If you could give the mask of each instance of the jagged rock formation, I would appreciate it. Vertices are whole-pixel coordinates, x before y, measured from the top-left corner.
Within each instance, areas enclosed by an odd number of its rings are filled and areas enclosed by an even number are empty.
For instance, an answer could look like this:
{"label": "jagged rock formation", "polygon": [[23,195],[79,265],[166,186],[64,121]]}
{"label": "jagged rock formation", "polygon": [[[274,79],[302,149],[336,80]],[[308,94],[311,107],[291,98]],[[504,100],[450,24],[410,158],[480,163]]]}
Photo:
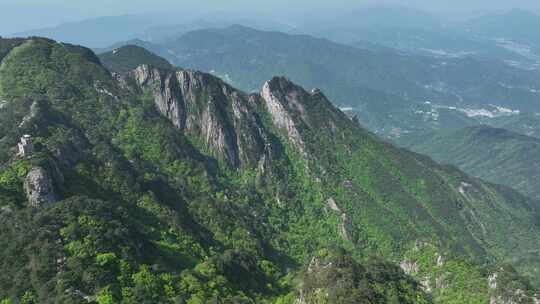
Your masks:
{"label": "jagged rock formation", "polygon": [[128,75],[135,79],[140,90],[150,90],[157,109],[179,129],[192,136],[203,140],[205,145],[217,157],[234,167],[242,167],[255,166],[268,160],[271,152],[268,148],[269,135],[264,129],[261,119],[257,114],[260,103],[258,96],[249,96],[233,88],[211,75],[199,72],[187,71],[162,70],[146,65],[142,65]]}
{"label": "jagged rock formation", "polygon": [[292,94],[284,95],[284,87],[289,84],[285,78],[275,78],[271,81],[267,81],[262,88],[261,95],[265,103],[266,107],[272,118],[272,122],[276,127],[285,131],[287,136],[300,151],[304,153],[304,143],[294,120],[290,115],[290,113],[300,113],[300,118],[305,114],[305,110],[302,104],[299,103],[297,99],[300,91],[292,92]]}
{"label": "jagged rock formation", "polygon": [[141,65],[131,73],[139,86],[149,90],[152,94],[155,104],[159,111],[173,123],[177,128],[181,129],[185,128],[187,112],[186,105],[181,93],[179,86],[179,82],[174,72],[162,71],[151,67],[147,65]]}
{"label": "jagged rock formation", "polygon": [[413,275],[417,273],[418,271],[418,266],[416,262],[413,262],[409,260],[404,260],[400,263],[400,267],[405,273],[409,275]]}
{"label": "jagged rock formation", "polygon": [[28,114],[24,116],[24,117],[19,125],[19,128],[22,128],[26,126],[31,123],[33,119],[34,119],[39,115],[40,109],[40,105],[38,101],[33,101]]}
{"label": "jagged rock formation", "polygon": [[[430,303],[429,298],[421,291],[420,286],[407,276],[397,267],[378,262],[371,264],[363,265],[354,261],[351,256],[338,249],[331,248],[321,250],[312,258],[300,278],[295,304],[342,303],[418,303]],[[396,280],[402,282],[404,291],[399,297],[394,290]],[[385,269],[386,277],[384,283],[379,276],[381,269]]]}
{"label": "jagged rock formation", "polygon": [[26,194],[27,199],[30,206],[35,207],[39,207],[46,206],[53,203],[57,200],[53,185],[52,179],[46,170],[40,167],[33,167],[28,173],[25,180],[24,186]]}
{"label": "jagged rock formation", "polygon": [[503,282],[508,283],[508,279],[503,276],[505,269],[498,269],[502,273],[496,272],[491,273],[488,278],[488,287],[491,292],[491,295],[489,301],[490,304],[507,304],[528,303],[535,304],[540,303],[540,297],[536,294],[531,294],[527,292],[522,286],[507,286],[500,283]]}
{"label": "jagged rock formation", "polygon": [[[122,78],[125,84],[131,83],[126,79],[134,79],[138,89],[150,92],[157,109],[179,129],[194,137],[203,139],[206,146],[219,158],[234,167],[247,167],[267,163],[275,152],[270,143],[270,136],[259,115],[263,111],[268,111],[274,127],[282,131],[284,135],[302,155],[307,156],[305,144],[300,129],[313,128],[318,123],[337,135],[337,128],[332,118],[314,122],[314,118],[307,114],[305,107],[318,107],[313,103],[320,103],[329,109],[334,109],[324,95],[318,89],[309,93],[283,77],[276,77],[264,84],[260,94],[247,95],[231,87],[212,75],[193,71],[159,69],[148,65],[142,65]],[[336,114],[346,116],[337,110]]]}
{"label": "jagged rock formation", "polygon": [[[362,132],[357,123],[348,119],[346,115],[331,105],[330,101],[318,90],[308,92],[283,77],[276,77],[264,84],[259,95],[246,95],[232,88],[209,74],[190,71],[165,71],[142,66],[132,73],[140,90],[150,89],[156,106],[177,128],[194,137],[203,139],[205,144],[216,157],[223,160],[233,167],[240,168],[265,164],[270,157],[266,156],[276,148],[268,141],[269,133],[257,113],[266,111],[274,128],[296,149],[309,166],[306,174],[323,176],[342,175],[341,171],[327,172],[338,159],[334,150],[318,151],[322,145],[336,145],[342,155],[352,155],[360,146],[353,132]],[[467,212],[473,216],[463,218],[466,211],[455,216],[453,220],[471,223],[460,228],[473,239],[487,237],[486,226],[471,208]],[[346,209],[341,208],[338,213],[339,223],[335,229],[342,240],[351,243],[357,242],[354,231],[358,230]],[[431,282],[425,281],[426,290],[441,289],[446,283],[443,277],[437,277]],[[474,188],[476,195],[457,199],[468,201],[481,200],[484,195],[480,188]],[[362,196],[351,182],[348,191],[355,197]],[[470,228],[477,224],[481,229]],[[370,138],[370,133],[364,133],[365,137]],[[334,207],[330,202],[330,210]],[[481,247],[473,247],[475,251]]]}
{"label": "jagged rock formation", "polygon": [[[400,268],[407,274],[413,277],[421,284],[421,288],[436,299],[443,303],[454,299],[447,296],[455,286],[451,283],[455,278],[455,273],[456,261],[440,254],[434,245],[417,241],[418,245],[414,246],[404,259],[400,263]],[[533,304],[538,302],[538,295],[530,290],[528,282],[519,278],[512,267],[505,266],[493,271],[486,277],[474,279],[478,292],[477,302],[481,303],[500,304],[513,304],[522,303]]]}
{"label": "jagged rock formation", "polygon": [[319,146],[323,143],[319,141],[324,138],[324,145],[344,146],[349,155],[354,147],[354,143],[348,138],[352,129],[362,133],[364,132],[357,123],[350,120],[347,116],[333,105],[320,90],[313,90],[309,92],[284,77],[275,77],[265,83],[261,92],[261,97],[264,101],[265,108],[271,117],[273,124],[302,156],[307,161],[309,166],[320,174],[327,175],[329,167],[324,164],[326,157],[335,158],[335,152],[326,151],[330,154],[321,153]]}

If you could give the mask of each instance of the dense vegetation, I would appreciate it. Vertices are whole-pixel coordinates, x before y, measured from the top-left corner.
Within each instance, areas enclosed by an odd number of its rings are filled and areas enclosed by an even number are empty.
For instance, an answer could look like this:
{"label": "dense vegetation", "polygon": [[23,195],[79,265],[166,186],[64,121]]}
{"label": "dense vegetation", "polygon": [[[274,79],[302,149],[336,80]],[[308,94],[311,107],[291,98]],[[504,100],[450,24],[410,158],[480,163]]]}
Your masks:
{"label": "dense vegetation", "polygon": [[172,68],[171,64],[163,58],[155,56],[147,50],[143,48],[128,45],[104,54],[100,55],[100,60],[105,67],[111,71],[119,73],[126,73],[136,68],[143,63],[151,65],[155,67],[166,69]]}
{"label": "dense vegetation", "polygon": [[508,186],[518,190],[528,196],[540,198],[540,185],[538,181],[540,177],[540,140],[536,138],[518,134],[508,130],[483,126],[448,131],[444,131],[401,138],[400,142],[406,147],[416,152],[428,155],[440,162],[456,165],[461,169],[470,174],[491,182]]}
{"label": "dense vegetation", "polygon": [[[536,260],[526,255],[540,245],[537,202],[506,189],[500,189],[383,142],[332,106],[321,92],[307,92],[282,77],[268,83],[297,129],[302,149],[288,137],[258,95],[251,95],[253,107],[275,153],[265,171],[256,166],[239,169],[222,162],[200,139],[184,133],[157,112],[151,92],[134,90],[113,78],[90,50],[37,38],[16,43],[0,40],[7,50],[0,66],[0,224],[0,298],[6,303],[291,303],[302,298],[314,303],[484,303],[491,297],[515,297],[519,288],[520,303],[531,303],[535,291],[524,276],[534,274]],[[26,174],[33,168],[42,167],[50,174],[59,202],[36,208],[29,207],[25,193]],[[32,134],[36,151],[28,158],[16,157],[14,148],[22,134]],[[406,259],[417,261],[419,269],[407,275],[394,264]],[[442,272],[435,271],[431,261],[434,255],[445,256]],[[489,289],[488,277],[494,273],[507,280]],[[222,90],[233,90],[218,79],[211,78],[212,86]],[[195,98],[213,105],[217,97],[205,95]],[[444,280],[444,285],[419,284],[423,280]],[[312,266],[315,260],[318,265],[336,265],[320,272]],[[234,132],[244,133],[241,123]],[[461,193],[463,182],[470,186]],[[318,292],[326,287],[328,294]]]}

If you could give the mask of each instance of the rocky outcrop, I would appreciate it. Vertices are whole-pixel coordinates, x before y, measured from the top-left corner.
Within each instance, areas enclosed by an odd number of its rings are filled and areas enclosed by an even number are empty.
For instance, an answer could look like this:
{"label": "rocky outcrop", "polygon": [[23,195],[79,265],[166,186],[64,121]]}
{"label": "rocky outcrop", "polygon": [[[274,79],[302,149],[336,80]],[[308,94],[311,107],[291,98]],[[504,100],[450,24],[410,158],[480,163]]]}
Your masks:
{"label": "rocky outcrop", "polygon": [[330,210],[340,213],[342,213],[341,209],[339,208],[337,204],[333,198],[329,198],[328,200],[327,198],[327,207],[331,209]]}
{"label": "rocky outcrop", "polygon": [[22,136],[19,143],[18,144],[18,151],[19,149],[18,155],[21,157],[31,157],[34,149],[31,135],[26,134]]}
{"label": "rocky outcrop", "polygon": [[496,273],[492,273],[488,278],[488,287],[493,290],[496,290],[497,288],[497,282],[498,274]]}
{"label": "rocky outcrop", "polygon": [[147,65],[141,65],[127,76],[135,80],[136,85],[142,90],[147,90],[151,93],[158,111],[172,122],[174,126],[186,133],[203,141],[214,156],[237,168],[246,167],[267,167],[272,157],[273,150],[269,145],[269,136],[266,132],[257,113],[257,107],[261,105],[260,97],[256,95],[250,96],[232,88],[219,79],[209,74],[199,72],[182,70],[176,71],[153,68]]}
{"label": "rocky outcrop", "polygon": [[349,232],[351,229],[350,230],[351,223],[349,218],[346,213],[342,213],[340,219],[340,221],[338,225],[338,232],[341,238],[346,241],[351,242],[353,241],[351,236]]}
{"label": "rocky outcrop", "polygon": [[39,115],[41,111],[43,111],[42,107],[39,101],[33,101],[31,105],[28,114],[24,116],[21,122],[18,127],[20,128],[24,128],[31,124],[32,121]]}
{"label": "rocky outcrop", "polygon": [[329,198],[326,202],[326,207],[333,212],[338,214],[339,216],[339,221],[337,229],[338,229],[338,233],[343,240],[345,241],[352,242],[353,240],[350,233],[352,224],[347,214],[341,210],[333,198]]}
{"label": "rocky outcrop", "polygon": [[203,139],[208,148],[213,151],[218,158],[221,158],[234,167],[241,167],[240,147],[238,141],[239,132],[242,132],[236,126],[232,113],[233,106],[239,107],[237,103],[242,102],[238,93],[229,88],[211,75],[190,71],[179,71],[177,75],[182,96],[188,106],[189,115],[187,115],[186,127],[186,131],[191,134]]}
{"label": "rocky outcrop", "polygon": [[185,127],[186,117],[186,106],[180,90],[178,80],[174,71],[164,71],[145,65],[141,65],[131,73],[137,84],[139,86],[150,91],[154,99],[155,104],[160,113],[166,117],[178,128],[182,129]]}
{"label": "rocky outcrop", "polygon": [[137,90],[150,93],[157,109],[162,115],[170,120],[174,126],[189,136],[196,138],[198,143],[202,142],[215,157],[236,168],[253,167],[262,172],[271,167],[271,163],[280,149],[272,146],[271,135],[263,123],[261,113],[268,113],[274,126],[286,136],[291,143],[304,157],[308,155],[302,131],[309,128],[317,128],[322,125],[333,133],[338,129],[331,118],[322,123],[307,110],[322,101],[326,103],[320,108],[326,111],[333,111],[331,104],[319,90],[308,92],[283,77],[277,77],[265,83],[260,93],[248,95],[231,87],[215,76],[205,73],[186,70],[160,69],[146,65],[142,65],[133,71],[119,78],[125,86],[134,82]]}
{"label": "rocky outcrop", "polygon": [[445,258],[441,255],[439,254],[437,257],[437,261],[436,263],[437,267],[443,267],[445,262]]}
{"label": "rocky outcrop", "polygon": [[513,304],[530,303],[534,303],[533,300],[529,299],[525,294],[523,290],[522,290],[517,289],[511,296],[492,296],[491,295],[489,304]]}
{"label": "rocky outcrop", "polygon": [[[327,136],[333,143],[342,145],[345,134],[344,130],[352,126],[352,124],[345,114],[335,107],[331,103],[320,90],[316,89],[309,92],[284,77],[276,77],[271,80],[266,82],[263,87],[260,94],[267,112],[268,112],[272,120],[274,127],[280,131],[305,158],[317,158],[317,153],[314,142],[317,142],[322,135]],[[350,152],[350,147],[345,148]]]}
{"label": "rocky outcrop", "polygon": [[305,110],[302,104],[299,103],[296,97],[299,91],[294,90],[291,92],[286,92],[290,90],[290,84],[285,78],[274,78],[274,79],[265,83],[261,92],[261,96],[265,103],[267,111],[270,113],[273,124],[279,129],[283,130],[291,141],[300,151],[304,153],[305,145],[298,129],[297,124],[291,115],[291,109],[301,114],[305,114]]}
{"label": "rocky outcrop", "polygon": [[[424,295],[417,283],[403,273],[394,265],[383,262],[374,262],[368,267],[358,263],[350,254],[339,248],[320,249],[310,260],[305,269],[297,279],[298,283],[296,293],[295,304],[340,303],[408,303],[431,303],[428,301],[423,302]],[[402,293],[405,289],[412,293],[406,295]],[[380,279],[374,279],[384,277],[386,281],[382,283]]]}
{"label": "rocky outcrop", "polygon": [[490,304],[512,304],[537,303],[539,302],[538,295],[532,295],[526,292],[521,288],[526,288],[526,286],[521,286],[521,287],[502,284],[500,283],[508,280],[508,278],[504,278],[505,275],[508,275],[502,267],[500,270],[502,272],[495,272],[490,274],[487,279],[488,288],[489,288],[491,296],[490,297]]}
{"label": "rocky outcrop", "polygon": [[58,201],[53,187],[53,183],[51,178],[47,171],[40,167],[34,167],[28,173],[25,180],[24,187],[29,205],[33,207],[39,207],[48,205]]}
{"label": "rocky outcrop", "polygon": [[417,262],[414,262],[407,259],[404,260],[400,262],[400,267],[407,275],[411,275],[412,276],[418,273],[419,270]]}
{"label": "rocky outcrop", "polygon": [[213,156],[236,168],[252,167],[259,168],[259,172],[271,167],[270,163],[280,149],[272,146],[271,131],[264,125],[261,113],[269,116],[274,127],[281,132],[304,158],[308,157],[306,142],[307,136],[306,130],[323,129],[333,137],[342,137],[336,122],[346,118],[344,114],[335,108],[319,90],[308,92],[283,77],[276,77],[264,84],[260,93],[248,95],[231,87],[215,76],[205,73],[186,70],[160,69],[146,65],[142,65],[123,78],[124,86],[134,82],[137,90],[150,92],[157,110],[187,135],[194,137],[198,143],[203,143]]}

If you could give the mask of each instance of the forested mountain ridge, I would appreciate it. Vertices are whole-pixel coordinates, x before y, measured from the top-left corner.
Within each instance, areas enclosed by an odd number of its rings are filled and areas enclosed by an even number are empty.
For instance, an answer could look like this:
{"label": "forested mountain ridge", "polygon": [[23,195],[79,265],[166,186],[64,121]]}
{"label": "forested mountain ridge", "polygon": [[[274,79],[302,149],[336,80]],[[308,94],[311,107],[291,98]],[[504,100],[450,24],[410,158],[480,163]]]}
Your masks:
{"label": "forested mountain ridge", "polygon": [[[0,257],[0,295],[8,301],[31,303],[295,303],[468,303],[493,301],[532,303],[536,292],[522,275],[534,275],[534,260],[522,263],[540,245],[537,203],[514,192],[473,179],[455,169],[438,165],[427,158],[385,144],[337,109],[319,89],[308,92],[281,76],[266,82],[260,93],[246,94],[205,73],[166,67],[155,67],[146,61],[130,72],[111,74],[90,50],[35,37],[27,40],[0,40],[0,162]],[[20,137],[31,135],[32,148],[17,156],[17,144],[28,147]]]}
{"label": "forested mountain ridge", "polygon": [[401,138],[400,142],[406,147],[416,152],[431,156],[439,162],[452,164],[473,175],[494,183],[503,184],[520,191],[529,197],[540,198],[538,181],[540,176],[540,170],[538,166],[540,154],[540,139],[519,134],[505,129],[489,127],[484,125],[455,130],[436,132]]}
{"label": "forested mountain ridge", "polygon": [[106,53],[99,56],[102,63],[108,69],[117,73],[125,73],[135,69],[143,62],[156,67],[167,69],[173,69],[172,65],[164,59],[155,55],[146,49],[139,47],[129,45],[116,50]]}
{"label": "forested mountain ridge", "polygon": [[[234,25],[224,28],[194,30],[173,36],[159,44],[137,40],[126,42],[141,46],[166,58],[174,65],[208,72],[218,76],[234,86],[249,92],[256,92],[265,80],[275,75],[285,75],[295,82],[307,88],[319,88],[326,93],[335,104],[355,112],[362,124],[378,134],[390,137],[397,137],[401,134],[450,127],[455,119],[474,120],[479,113],[496,112],[500,109],[511,113],[540,111],[537,101],[540,94],[540,72],[514,67],[503,61],[472,55],[452,57],[438,57],[405,53],[399,50],[382,47],[354,47],[307,35],[295,35],[272,31],[263,31],[239,25]],[[427,101],[432,105],[425,109]]]}

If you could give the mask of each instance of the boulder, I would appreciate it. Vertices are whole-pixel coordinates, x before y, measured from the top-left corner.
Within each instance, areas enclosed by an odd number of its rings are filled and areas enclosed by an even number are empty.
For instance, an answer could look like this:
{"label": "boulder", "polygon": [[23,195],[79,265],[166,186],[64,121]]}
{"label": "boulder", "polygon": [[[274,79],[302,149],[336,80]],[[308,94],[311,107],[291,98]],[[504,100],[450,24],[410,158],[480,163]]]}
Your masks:
{"label": "boulder", "polygon": [[39,207],[48,205],[53,203],[57,201],[56,195],[54,191],[52,180],[50,176],[46,170],[40,167],[34,167],[28,173],[25,180],[24,187],[26,194],[27,199],[30,206],[35,207]]}

